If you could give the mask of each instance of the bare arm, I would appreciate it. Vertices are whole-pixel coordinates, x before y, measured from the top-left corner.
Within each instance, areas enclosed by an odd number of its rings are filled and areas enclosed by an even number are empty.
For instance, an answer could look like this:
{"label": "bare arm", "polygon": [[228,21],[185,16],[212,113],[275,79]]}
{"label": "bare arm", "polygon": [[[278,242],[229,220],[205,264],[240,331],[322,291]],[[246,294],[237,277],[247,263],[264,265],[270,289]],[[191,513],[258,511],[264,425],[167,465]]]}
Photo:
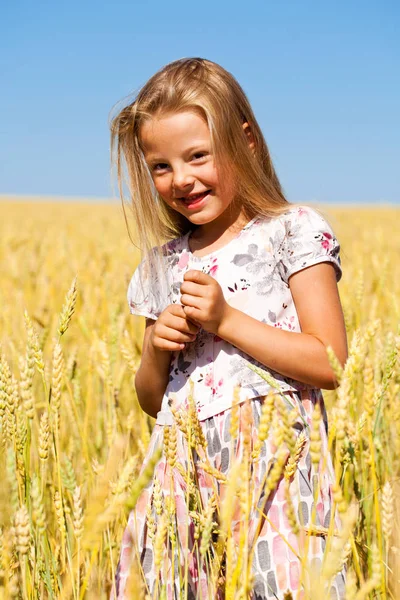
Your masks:
{"label": "bare arm", "polygon": [[326,262],[306,268],[292,275],[289,279],[289,284],[298,315],[302,333],[282,330],[263,323],[230,306],[226,316],[222,322],[218,335],[265,365],[283,375],[311,385],[325,389],[334,389],[338,385],[327,356],[326,347],[330,344],[343,367],[347,357],[347,341],[343,315],[333,266]]}
{"label": "bare arm", "polygon": [[150,342],[150,338],[155,321],[151,319],[146,319],[146,326],[143,343],[141,363],[135,377],[135,384],[138,400],[141,407],[146,413],[155,418],[160,409],[163,396],[168,383],[170,362],[171,360],[172,352],[161,351],[153,346]]}
{"label": "bare arm", "polygon": [[155,418],[161,407],[162,399],[168,383],[172,352],[182,350],[186,343],[192,342],[196,337],[199,327],[189,321],[186,317],[182,306],[173,304],[168,306],[161,314],[157,321],[150,319],[146,319],[146,327],[143,344],[141,363],[135,378],[135,383],[138,400],[141,407],[149,415]]}
{"label": "bare arm", "polygon": [[334,267],[328,263],[320,263],[304,269],[292,275],[289,279],[289,284],[300,323],[301,333],[282,330],[261,322],[239,310],[230,306],[225,300],[220,286],[213,278],[199,271],[187,271],[181,290],[181,300],[188,317],[200,323],[203,328],[216,334],[266,366],[283,375],[316,387],[331,389],[337,388],[337,382],[327,356],[326,347],[331,346],[343,366],[347,359],[347,341],[343,314],[338,291]]}

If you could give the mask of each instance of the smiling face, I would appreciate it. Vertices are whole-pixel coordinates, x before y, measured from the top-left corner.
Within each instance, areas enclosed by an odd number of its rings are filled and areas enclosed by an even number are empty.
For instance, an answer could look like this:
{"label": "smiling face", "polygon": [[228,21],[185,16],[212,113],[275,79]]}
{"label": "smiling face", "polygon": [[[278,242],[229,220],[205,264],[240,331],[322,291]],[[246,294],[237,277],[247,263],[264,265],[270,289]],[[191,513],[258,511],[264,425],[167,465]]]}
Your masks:
{"label": "smiling face", "polygon": [[140,137],[145,159],[150,171],[155,187],[162,198],[170,207],[183,215],[195,225],[204,226],[211,223],[232,221],[232,214],[229,210],[229,218],[226,212],[235,197],[233,186],[224,181],[224,186],[219,178],[212,152],[210,132],[204,119],[198,113],[186,111],[166,115],[150,119],[143,123],[140,130]]}

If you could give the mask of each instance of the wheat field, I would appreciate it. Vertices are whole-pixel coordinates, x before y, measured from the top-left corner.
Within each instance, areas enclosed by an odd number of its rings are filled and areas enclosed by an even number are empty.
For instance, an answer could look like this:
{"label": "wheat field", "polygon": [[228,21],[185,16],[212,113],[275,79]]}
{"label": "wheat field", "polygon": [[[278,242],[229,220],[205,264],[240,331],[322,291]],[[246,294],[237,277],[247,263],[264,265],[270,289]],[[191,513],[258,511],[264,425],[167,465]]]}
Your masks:
{"label": "wheat field", "polygon": [[[119,203],[110,204],[0,201],[1,219],[0,228],[0,473],[0,598],[42,599],[47,598],[108,598],[114,581],[120,543],[129,512],[149,479],[156,460],[138,477],[154,421],[142,412],[135,397],[134,377],[140,358],[143,320],[129,314],[126,298],[127,285],[140,256],[129,238]],[[399,484],[400,462],[400,240],[397,223],[400,211],[392,207],[321,207],[341,242],[343,274],[339,289],[345,316],[350,354],[343,373],[331,358],[342,384],[337,390],[324,392],[329,422],[329,442],[334,461],[336,480],[333,496],[344,526],[341,532],[313,531],[327,538],[327,552],[319,578],[306,594],[312,600],[329,598],[329,582],[337,571],[347,565],[346,599],[400,598]],[[209,598],[215,597],[217,586],[223,586],[227,599],[244,599],[251,596],[251,560],[242,547],[233,548],[229,527],[230,506],[221,506],[221,520],[215,524],[208,506],[196,516],[201,557],[209,563]],[[163,505],[160,511],[165,526],[154,531],[154,549],[161,563],[165,537],[174,543],[173,506]],[[246,465],[241,464],[229,481],[232,496],[238,495],[246,518]],[[148,598],[137,567],[128,580],[132,598]],[[195,423],[180,424],[202,444]],[[172,436],[164,443],[170,462],[174,462]],[[295,468],[299,448],[293,449],[291,468]],[[166,590],[161,586],[154,598],[166,598]],[[288,476],[287,464],[274,477]],[[225,572],[221,571],[221,554],[226,553]],[[318,437],[314,435],[314,454],[318,457]],[[290,515],[296,528],[302,529],[295,514]],[[271,426],[265,413],[264,426]]]}

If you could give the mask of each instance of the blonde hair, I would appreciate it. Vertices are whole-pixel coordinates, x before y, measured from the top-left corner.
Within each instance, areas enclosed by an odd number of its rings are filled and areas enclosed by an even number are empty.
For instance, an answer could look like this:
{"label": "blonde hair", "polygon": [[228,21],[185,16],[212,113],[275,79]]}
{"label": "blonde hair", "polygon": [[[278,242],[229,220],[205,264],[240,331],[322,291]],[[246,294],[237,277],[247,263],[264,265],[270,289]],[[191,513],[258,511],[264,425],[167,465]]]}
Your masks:
{"label": "blonde hair", "polygon": [[[140,142],[140,128],[144,121],[160,115],[188,110],[198,112],[205,120],[209,128],[214,159],[219,172],[225,176],[234,177],[236,184],[235,202],[241,202],[245,216],[251,219],[257,215],[272,217],[280,215],[295,205],[286,200],[274,168],[266,142],[245,93],[232,75],[216,63],[200,58],[185,58],[168,64],[151,77],[132,102],[120,110],[111,120],[111,154],[117,170],[119,192],[124,207],[123,185],[126,181],[132,201],[132,209],[137,231],[137,237],[142,251],[147,251],[152,247],[184,234],[193,227],[189,220],[166,204],[156,191],[144,158]],[[254,142],[254,148],[249,148],[249,142],[243,127],[243,123],[248,123]]]}

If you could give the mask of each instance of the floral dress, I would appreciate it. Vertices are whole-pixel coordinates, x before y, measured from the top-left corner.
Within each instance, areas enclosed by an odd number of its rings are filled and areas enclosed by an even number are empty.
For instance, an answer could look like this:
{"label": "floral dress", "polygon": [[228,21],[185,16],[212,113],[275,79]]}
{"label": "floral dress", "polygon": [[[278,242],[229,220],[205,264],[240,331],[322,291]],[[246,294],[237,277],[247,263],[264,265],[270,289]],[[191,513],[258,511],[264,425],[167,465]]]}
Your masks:
{"label": "floral dress", "polygon": [[[217,480],[204,467],[204,458],[192,452],[201,501],[207,506],[213,494],[220,495],[223,478],[250,444],[252,453],[258,447],[259,455],[251,466],[252,493],[256,500],[249,521],[248,542],[253,549],[252,568],[253,579],[252,599],[283,598],[286,592],[291,591],[294,598],[305,598],[300,559],[305,553],[316,569],[322,564],[326,539],[321,534],[305,541],[293,532],[293,515],[289,519],[289,504],[301,526],[314,525],[321,528],[340,525],[336,515],[331,515],[333,470],[327,444],[327,422],[322,390],[280,375],[214,334],[201,330],[194,341],[179,352],[172,353],[169,380],[154,427],[142,470],[156,449],[163,446],[164,430],[174,426],[176,410],[186,413],[194,409],[206,443],[205,450],[208,464],[222,474]],[[225,246],[206,256],[194,257],[189,248],[189,233],[149,252],[135,271],[128,289],[128,302],[132,313],[156,320],[167,305],[180,302],[180,287],[186,270],[198,269],[214,277],[221,286],[225,299],[230,305],[271,326],[294,332],[302,332],[288,281],[293,273],[321,262],[330,262],[335,269],[337,281],[341,278],[340,246],[332,230],[324,218],[311,207],[290,207],[287,212],[275,218],[255,217]],[[196,552],[196,524],[187,505],[187,482],[182,474],[188,469],[188,441],[179,428],[175,428],[178,466],[169,462],[164,452],[156,465],[153,477],[144,489],[131,513],[123,536],[115,588],[117,600],[128,598],[127,581],[135,556],[139,563],[148,593],[152,596],[156,587],[164,583],[168,600],[181,598],[182,568],[189,563],[185,595],[189,598],[212,598],[208,586],[209,573]],[[271,493],[264,491],[266,477],[274,465],[277,449],[277,435],[268,435],[259,449],[258,430],[267,395],[279,389],[279,396],[295,415],[290,425],[295,441],[303,434],[297,469],[288,483],[282,475]],[[154,504],[155,492],[167,502],[173,496],[178,543],[182,551],[177,557],[167,556],[162,572],[156,567],[154,541],[149,531],[149,519],[158,524],[160,515]],[[321,455],[318,465],[310,459],[310,437],[313,412],[318,404],[322,417],[319,424]],[[330,599],[343,598],[345,577],[343,570],[332,579],[329,591]],[[237,433],[233,434],[231,424],[233,418],[238,420]],[[185,547],[189,549],[189,559],[183,559]],[[222,592],[214,591],[214,597],[223,598]],[[240,524],[232,518],[233,529]],[[276,414],[283,414],[275,407]]]}

